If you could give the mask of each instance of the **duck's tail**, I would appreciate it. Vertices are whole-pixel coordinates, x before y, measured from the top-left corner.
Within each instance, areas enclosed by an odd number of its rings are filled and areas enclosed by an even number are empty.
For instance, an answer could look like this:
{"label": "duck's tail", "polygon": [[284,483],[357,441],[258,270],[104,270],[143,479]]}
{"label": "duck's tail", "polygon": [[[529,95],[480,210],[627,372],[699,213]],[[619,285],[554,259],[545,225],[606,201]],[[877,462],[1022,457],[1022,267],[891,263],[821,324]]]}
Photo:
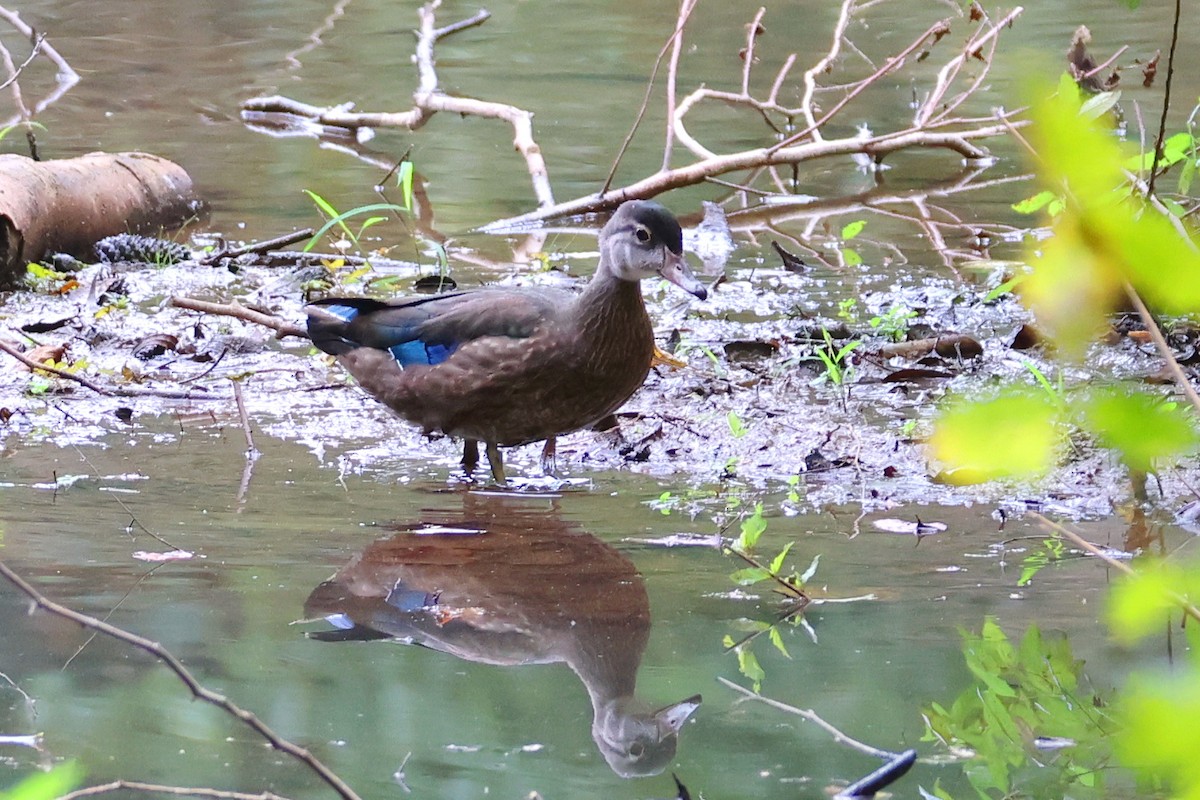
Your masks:
{"label": "duck's tail", "polygon": [[349,325],[360,315],[386,307],[386,303],[368,298],[328,298],[311,303],[306,307],[308,334],[314,345],[324,352],[334,355],[342,355],[362,345],[350,332]]}

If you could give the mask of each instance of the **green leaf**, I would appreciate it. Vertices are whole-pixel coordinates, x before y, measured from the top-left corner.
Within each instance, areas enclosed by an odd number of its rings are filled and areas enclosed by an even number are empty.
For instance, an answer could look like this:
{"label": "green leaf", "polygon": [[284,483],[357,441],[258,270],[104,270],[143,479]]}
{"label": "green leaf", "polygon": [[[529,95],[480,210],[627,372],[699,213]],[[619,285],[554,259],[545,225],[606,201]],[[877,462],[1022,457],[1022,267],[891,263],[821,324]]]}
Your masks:
{"label": "green leaf", "polygon": [[794,541],[788,543],[770,563],[769,569],[772,574],[778,575],[782,569],[785,559],[795,543]]}
{"label": "green leaf", "polygon": [[1133,394],[1114,389],[1096,393],[1086,404],[1084,415],[1088,428],[1097,435],[1103,444],[1118,451],[1126,464],[1133,469],[1144,472],[1151,471],[1156,460],[1184,455],[1195,450],[1200,441],[1193,416],[1184,412],[1178,404],[1142,393]]}
{"label": "green leaf", "polygon": [[1044,190],[1011,206],[1014,211],[1021,214],[1033,214],[1048,206],[1052,202],[1058,198],[1057,194],[1048,190]]}
{"label": "green leaf", "polygon": [[860,266],[863,262],[862,257],[853,248],[844,248],[842,252],[845,265],[851,267]]}
{"label": "green leaf", "polygon": [[850,223],[843,227],[841,234],[842,240],[851,240],[860,234],[865,227],[867,221],[863,220],[859,220]]}
{"label": "green leaf", "polygon": [[1200,796],[1200,727],[1196,722],[1200,717],[1200,676],[1194,672],[1179,676],[1142,676],[1132,680],[1119,705],[1125,725],[1117,733],[1116,751],[1122,762],[1139,772],[1147,779],[1165,780],[1172,790],[1169,794],[1180,800],[1197,800]]}
{"label": "green leaf", "polygon": [[769,571],[760,567],[750,567],[737,570],[730,575],[730,580],[737,585],[745,586],[754,584],[764,580],[770,579],[771,575]]}
{"label": "green leaf", "polygon": [[765,673],[752,650],[748,648],[741,648],[737,650],[737,654],[740,673],[748,679],[752,681],[753,689],[756,693],[760,690],[762,681],[765,677]]}
{"label": "green leaf", "polygon": [[1021,273],[1005,281],[987,293],[983,299],[983,303],[990,303],[1011,292],[1028,278],[1028,273]]}
{"label": "green leaf", "polygon": [[748,553],[753,551],[766,527],[766,522],[762,514],[762,504],[758,503],[755,507],[753,514],[742,521],[740,528],[740,535],[732,547],[743,552]]}
{"label": "green leaf", "polygon": [[768,633],[768,638],[778,651],[786,658],[791,659],[791,657],[782,638],[780,630],[776,627],[772,627]]}
{"label": "green leaf", "polygon": [[405,160],[399,166],[397,177],[398,186],[402,189],[402,195],[405,211],[411,211],[412,207],[414,167],[412,162]]}
{"label": "green leaf", "polygon": [[20,781],[14,786],[0,793],[0,800],[52,800],[69,792],[80,784],[84,776],[84,769],[74,762],[65,762],[47,772],[34,773]]}
{"label": "green leaf", "polygon": [[1194,156],[1185,160],[1181,169],[1178,181],[1178,189],[1180,194],[1186,195],[1190,194],[1197,168],[1197,160]]}
{"label": "green leaf", "polygon": [[741,438],[745,436],[748,430],[736,412],[731,410],[727,415],[727,419],[731,434],[735,438]]}
{"label": "green leaf", "polygon": [[944,477],[955,484],[973,483],[1000,478],[1031,476],[1045,472],[1053,463],[1060,438],[1055,428],[1057,410],[1054,403],[1042,393],[1011,391],[994,399],[980,402],[960,400],[945,410],[937,421],[931,440],[934,455],[951,468]]}
{"label": "green leaf", "polygon": [[1194,602],[1200,598],[1200,567],[1194,564],[1188,572],[1175,562],[1145,563],[1134,575],[1118,580],[1109,595],[1106,613],[1108,623],[1114,635],[1123,642],[1130,643],[1149,634],[1160,632],[1173,611],[1179,608],[1180,598],[1189,597]]}

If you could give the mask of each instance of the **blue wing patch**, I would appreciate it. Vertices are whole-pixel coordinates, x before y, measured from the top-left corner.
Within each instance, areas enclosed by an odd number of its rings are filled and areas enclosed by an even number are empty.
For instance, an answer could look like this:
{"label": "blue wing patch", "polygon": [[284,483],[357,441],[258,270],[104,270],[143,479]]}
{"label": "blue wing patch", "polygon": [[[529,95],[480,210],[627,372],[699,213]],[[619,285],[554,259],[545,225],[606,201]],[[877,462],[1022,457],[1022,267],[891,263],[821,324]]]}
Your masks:
{"label": "blue wing patch", "polygon": [[331,304],[321,306],[324,310],[337,317],[345,322],[349,322],[361,314],[358,309],[347,305],[341,305]]}
{"label": "blue wing patch", "polygon": [[419,340],[414,340],[394,345],[387,349],[401,366],[422,365],[435,365],[446,361],[455,350],[457,345],[428,344]]}

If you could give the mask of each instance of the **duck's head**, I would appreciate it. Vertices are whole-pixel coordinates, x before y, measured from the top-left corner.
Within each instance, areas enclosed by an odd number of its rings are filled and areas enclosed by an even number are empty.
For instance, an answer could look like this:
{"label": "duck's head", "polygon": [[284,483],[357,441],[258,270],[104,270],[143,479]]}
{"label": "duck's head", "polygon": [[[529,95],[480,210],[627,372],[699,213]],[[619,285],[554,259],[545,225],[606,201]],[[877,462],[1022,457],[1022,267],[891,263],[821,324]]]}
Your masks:
{"label": "duck's head", "polygon": [[681,226],[671,212],[661,205],[652,201],[635,200],[622,203],[600,233],[601,268],[619,279],[636,282],[657,274],[703,301],[707,295],[705,287],[694,275],[683,258]]}

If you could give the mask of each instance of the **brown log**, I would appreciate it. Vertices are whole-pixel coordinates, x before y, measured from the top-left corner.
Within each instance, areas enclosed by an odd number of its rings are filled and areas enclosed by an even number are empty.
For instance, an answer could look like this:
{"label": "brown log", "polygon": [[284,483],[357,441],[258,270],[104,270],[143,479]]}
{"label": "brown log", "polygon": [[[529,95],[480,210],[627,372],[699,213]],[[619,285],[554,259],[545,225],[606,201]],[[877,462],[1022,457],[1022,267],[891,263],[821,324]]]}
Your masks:
{"label": "brown log", "polygon": [[64,252],[84,258],[92,257],[92,245],[103,237],[125,232],[156,232],[179,225],[199,212],[203,205],[195,194],[191,178],[183,168],[170,161],[151,154],[132,152],[115,154],[92,153],[77,158],[38,162],[19,155],[0,155],[0,286],[13,281],[21,274],[27,262],[36,261],[53,252]]}

